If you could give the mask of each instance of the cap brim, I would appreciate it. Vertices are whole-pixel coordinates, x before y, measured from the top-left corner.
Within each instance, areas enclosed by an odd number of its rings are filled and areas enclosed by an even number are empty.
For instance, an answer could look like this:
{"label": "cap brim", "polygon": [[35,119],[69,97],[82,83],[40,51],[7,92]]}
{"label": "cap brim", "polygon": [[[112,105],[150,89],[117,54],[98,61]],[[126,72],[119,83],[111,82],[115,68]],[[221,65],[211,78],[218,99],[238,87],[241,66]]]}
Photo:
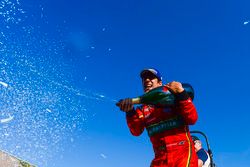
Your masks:
{"label": "cap brim", "polygon": [[148,70],[144,70],[140,73],[140,77],[143,78],[143,76],[144,76],[148,73],[150,73],[156,76],[152,71]]}
{"label": "cap brim", "polygon": [[144,69],[146,70],[141,71],[140,76],[141,78],[145,78],[143,77],[148,73],[152,74],[157,78],[160,80],[162,79],[158,77],[160,76],[158,76],[152,71],[148,69]]}

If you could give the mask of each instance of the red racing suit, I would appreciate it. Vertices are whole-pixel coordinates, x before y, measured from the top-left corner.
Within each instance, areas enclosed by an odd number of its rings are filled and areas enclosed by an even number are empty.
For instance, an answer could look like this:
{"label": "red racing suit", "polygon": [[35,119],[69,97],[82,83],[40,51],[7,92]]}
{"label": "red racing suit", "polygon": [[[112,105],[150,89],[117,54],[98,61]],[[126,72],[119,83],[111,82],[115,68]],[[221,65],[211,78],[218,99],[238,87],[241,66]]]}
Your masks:
{"label": "red racing suit", "polygon": [[187,93],[185,91],[175,95],[176,101],[174,106],[170,106],[166,107],[151,105],[144,105],[140,106],[133,110],[126,113],[126,117],[128,126],[131,132],[135,136],[139,136],[146,129],[150,138],[154,150],[155,156],[151,163],[151,167],[198,167],[198,161],[197,156],[195,152],[193,143],[190,134],[188,125],[193,125],[197,120],[198,116],[195,107]]}

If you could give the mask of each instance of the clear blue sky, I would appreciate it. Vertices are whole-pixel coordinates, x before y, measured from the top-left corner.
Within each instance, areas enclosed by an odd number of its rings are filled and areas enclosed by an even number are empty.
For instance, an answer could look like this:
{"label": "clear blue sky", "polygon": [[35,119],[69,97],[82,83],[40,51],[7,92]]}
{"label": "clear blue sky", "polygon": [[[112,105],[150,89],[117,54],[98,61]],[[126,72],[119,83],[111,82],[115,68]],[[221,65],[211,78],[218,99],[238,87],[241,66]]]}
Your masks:
{"label": "clear blue sky", "polygon": [[173,80],[190,83],[195,89],[195,103],[199,116],[198,122],[189,128],[193,130],[201,130],[207,134],[214,155],[214,159],[217,165],[231,167],[239,166],[246,167],[250,165],[249,124],[249,109],[250,99],[249,95],[250,47],[250,2],[246,0],[200,1],[155,1],[129,0],[125,1],[105,0],[73,0],[69,1],[49,0],[37,1],[19,0],[0,0],[0,126],[0,148],[15,155],[42,167],[133,167],[137,166],[148,167],[154,155],[146,133],[139,137],[132,136],[127,127],[124,114],[115,105],[115,100],[127,97],[134,97],[142,94],[141,82],[138,74],[145,67],[154,67],[161,71],[165,83]]}

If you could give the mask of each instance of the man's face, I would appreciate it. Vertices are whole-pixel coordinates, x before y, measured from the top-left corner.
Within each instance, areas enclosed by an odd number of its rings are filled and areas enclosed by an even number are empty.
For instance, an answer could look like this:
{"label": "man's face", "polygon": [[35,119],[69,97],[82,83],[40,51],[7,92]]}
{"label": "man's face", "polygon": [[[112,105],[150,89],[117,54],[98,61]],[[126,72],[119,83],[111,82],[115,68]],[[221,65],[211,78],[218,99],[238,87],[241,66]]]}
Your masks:
{"label": "man's face", "polygon": [[201,142],[199,140],[195,140],[197,141],[194,141],[194,145],[195,149],[196,152],[201,149],[202,145],[201,147]]}
{"label": "man's face", "polygon": [[149,73],[144,74],[142,78],[142,82],[143,88],[145,93],[151,90],[152,89],[153,89],[157,87],[162,86],[162,81],[158,80],[155,75],[149,72]]}

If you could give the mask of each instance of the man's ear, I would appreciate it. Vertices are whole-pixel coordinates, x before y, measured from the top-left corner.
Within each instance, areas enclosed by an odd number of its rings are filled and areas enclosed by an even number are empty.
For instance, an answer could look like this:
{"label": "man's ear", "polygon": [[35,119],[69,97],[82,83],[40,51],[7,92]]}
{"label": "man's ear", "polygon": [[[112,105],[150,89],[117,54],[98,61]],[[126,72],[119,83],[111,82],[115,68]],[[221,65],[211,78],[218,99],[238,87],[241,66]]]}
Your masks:
{"label": "man's ear", "polygon": [[162,85],[162,81],[158,80],[158,82],[161,86]]}

